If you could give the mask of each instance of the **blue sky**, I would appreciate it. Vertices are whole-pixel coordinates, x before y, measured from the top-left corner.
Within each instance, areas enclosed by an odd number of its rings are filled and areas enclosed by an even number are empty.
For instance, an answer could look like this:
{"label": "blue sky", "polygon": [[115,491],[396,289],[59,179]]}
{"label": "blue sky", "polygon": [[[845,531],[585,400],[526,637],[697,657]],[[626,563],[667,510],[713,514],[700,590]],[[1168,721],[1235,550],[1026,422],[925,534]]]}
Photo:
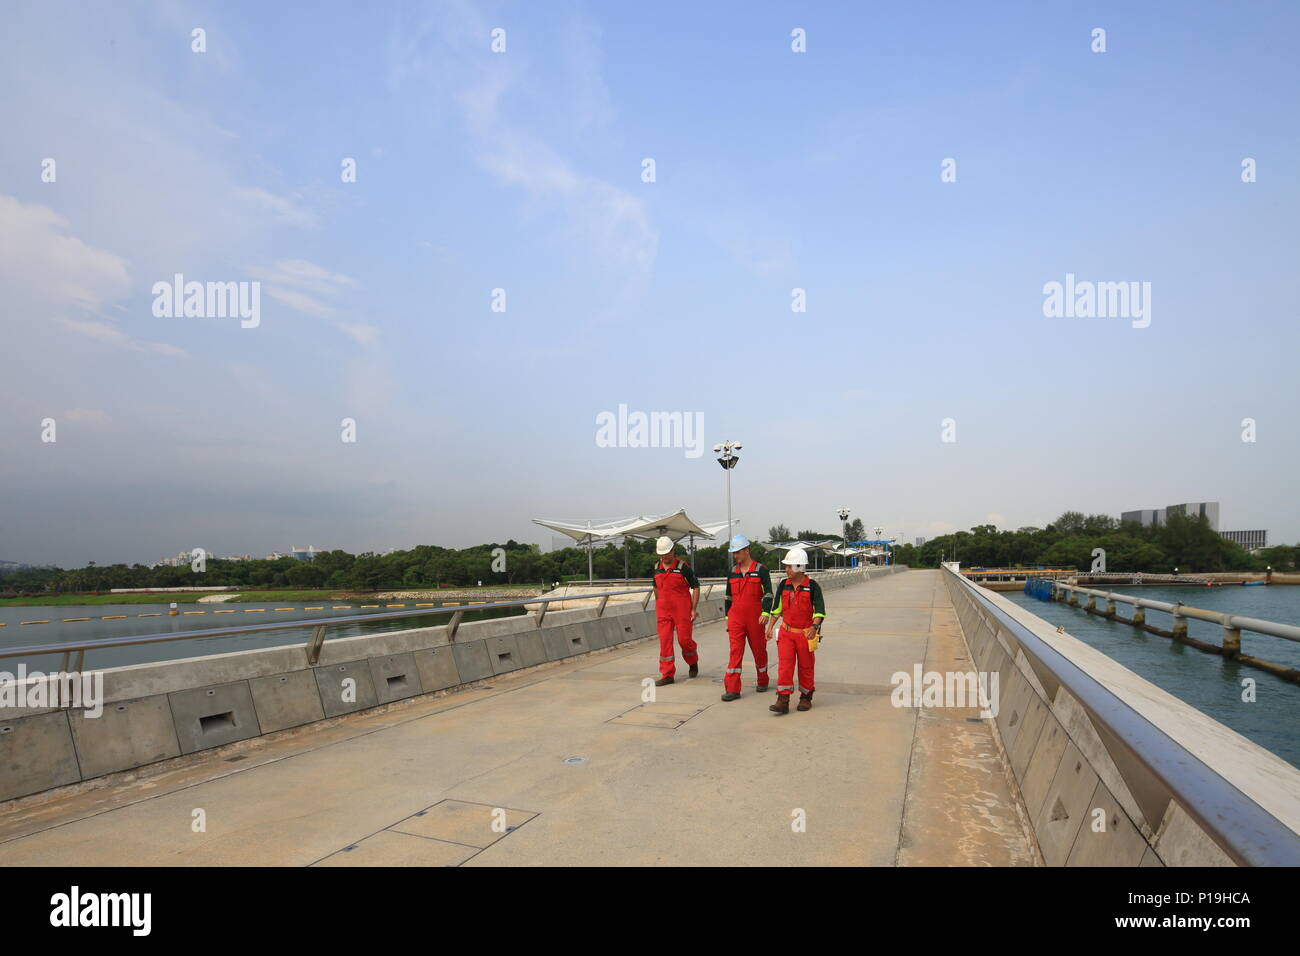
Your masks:
{"label": "blue sky", "polygon": [[[734,510],[752,536],[774,523],[834,528],[839,507],[909,539],[982,523],[1041,526],[1066,508],[1105,512],[1219,499],[1224,528],[1269,528],[1272,541],[1299,539],[1297,398],[1298,108],[1294,4],[918,4],[896,5],[500,3],[95,5],[11,4],[13,25],[0,36],[0,266],[6,398],[0,417],[0,559],[76,563],[151,559],[200,545],[225,555],[309,544],[355,550],[547,537],[530,517],[604,518],[685,508],[704,520],[725,515],[721,468],[677,449],[597,447],[595,416],[618,409],[703,413],[708,441],[743,440]],[[151,286],[179,272],[191,280],[262,282],[262,323],[153,316]],[[1152,321],[1044,317],[1042,286],[1065,278],[1152,283]],[[342,158],[357,160],[358,182],[340,182]],[[1258,182],[1241,182],[1242,158],[1258,161]],[[808,312],[791,312],[791,289],[806,289]],[[339,441],[344,417],[357,420],[357,442]],[[207,53],[190,52],[193,28],[206,29]],[[791,52],[791,29],[807,31],[807,53]],[[957,182],[940,182],[940,162],[956,159]],[[507,312],[490,311],[492,289],[506,289]],[[957,442],[940,442],[942,419],[955,419]],[[40,181],[45,157],[57,160],[57,182]],[[40,441],[44,418],[57,421],[58,441]],[[495,27],[506,29],[506,53],[490,52]],[[1090,52],[1095,27],[1106,29],[1106,53]],[[1243,418],[1257,421],[1257,441],[1241,441]],[[656,182],[641,182],[643,158],[656,160]]]}

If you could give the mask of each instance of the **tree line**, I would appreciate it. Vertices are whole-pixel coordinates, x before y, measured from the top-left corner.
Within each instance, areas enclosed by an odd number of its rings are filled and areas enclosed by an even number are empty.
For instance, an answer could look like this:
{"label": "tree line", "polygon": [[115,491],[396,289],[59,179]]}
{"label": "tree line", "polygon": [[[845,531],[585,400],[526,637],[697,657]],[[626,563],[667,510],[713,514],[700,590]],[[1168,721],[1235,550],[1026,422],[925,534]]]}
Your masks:
{"label": "tree line", "polygon": [[[29,568],[0,571],[0,592],[8,594],[77,593],[130,589],[229,586],[247,590],[278,588],[322,588],[351,591],[494,585],[542,585],[587,579],[587,549],[569,546],[543,555],[538,545],[508,541],[455,550],[430,544],[384,554],[351,554],[340,549],[318,553],[310,562],[288,557],[272,560],[233,561],[210,557],[201,573],[188,566],[95,565],[75,569]],[[1291,570],[1300,563],[1300,548],[1280,544],[1255,557],[1213,531],[1203,517],[1172,515],[1160,527],[1118,522],[1114,517],[1068,511],[1045,528],[1025,527],[1010,532],[988,524],[931,539],[919,548],[906,543],[894,549],[894,561],[914,567],[937,567],[941,559],[958,560],[965,566],[1092,568],[1094,548],[1104,548],[1107,571],[1185,572]],[[592,565],[595,578],[615,579],[624,577],[624,547],[611,543],[593,550]],[[694,568],[701,577],[723,577],[731,564],[725,543],[695,550]],[[648,577],[657,558],[652,540],[627,542],[627,573],[634,578]],[[793,535],[784,524],[769,527],[769,541],[841,539],[842,534],[804,529]],[[779,554],[755,542],[750,553],[773,570],[779,570]],[[850,524],[849,541],[864,539],[865,531],[859,521]],[[677,554],[687,554],[682,542]]]}
{"label": "tree line", "polygon": [[[246,590],[282,588],[304,589],[317,588],[354,591],[493,585],[545,585],[587,578],[588,558],[586,548],[568,547],[542,554],[538,545],[508,541],[503,544],[492,542],[458,550],[429,544],[379,555],[371,553],[354,555],[342,550],[318,552],[310,562],[291,557],[242,561],[208,557],[201,573],[184,564],[179,566],[132,564],[97,565],[93,562],[80,569],[28,568],[0,571],[0,591],[5,594],[100,593],[116,589],[148,589],[213,586],[231,586]],[[621,545],[609,544],[593,549],[592,565],[595,578],[623,578],[625,553]],[[627,565],[630,577],[648,577],[657,558],[653,541],[628,541]],[[696,549],[694,568],[703,576],[724,576],[728,566],[726,546]],[[754,555],[761,560],[765,549],[755,544]],[[687,550],[683,542],[677,553],[685,557]]]}
{"label": "tree line", "polygon": [[914,567],[937,567],[941,559],[960,561],[963,567],[1047,567],[1085,571],[1093,568],[1093,549],[1104,549],[1107,571],[1186,572],[1293,570],[1300,559],[1300,548],[1294,545],[1277,545],[1256,556],[1218,534],[1202,516],[1170,515],[1162,525],[1144,526],[1136,522],[1122,522],[1111,516],[1067,511],[1045,528],[1029,527],[1000,531],[993,525],[984,525],[927,540],[920,548],[905,543],[895,550],[897,562]]}

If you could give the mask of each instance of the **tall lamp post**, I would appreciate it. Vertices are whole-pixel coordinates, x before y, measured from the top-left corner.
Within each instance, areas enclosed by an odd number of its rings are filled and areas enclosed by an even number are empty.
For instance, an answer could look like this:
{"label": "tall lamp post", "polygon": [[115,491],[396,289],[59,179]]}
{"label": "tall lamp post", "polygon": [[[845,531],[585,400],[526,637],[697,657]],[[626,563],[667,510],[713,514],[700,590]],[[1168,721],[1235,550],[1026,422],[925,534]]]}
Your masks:
{"label": "tall lamp post", "polygon": [[850,512],[849,508],[841,508],[838,514],[842,523],[842,536],[844,551],[845,549],[844,562],[845,566],[848,566],[847,526],[847,522]]}
{"label": "tall lamp post", "polygon": [[[872,530],[874,531],[875,538],[878,542],[882,540],[883,528],[879,527],[876,527]],[[886,545],[886,564],[888,561],[888,548]]]}
{"label": "tall lamp post", "polygon": [[727,537],[731,537],[732,532],[731,477],[731,472],[738,463],[740,458],[734,452],[742,447],[741,442],[727,441],[713,446],[713,450],[721,455],[717,460],[727,473],[727,516],[728,520]]}

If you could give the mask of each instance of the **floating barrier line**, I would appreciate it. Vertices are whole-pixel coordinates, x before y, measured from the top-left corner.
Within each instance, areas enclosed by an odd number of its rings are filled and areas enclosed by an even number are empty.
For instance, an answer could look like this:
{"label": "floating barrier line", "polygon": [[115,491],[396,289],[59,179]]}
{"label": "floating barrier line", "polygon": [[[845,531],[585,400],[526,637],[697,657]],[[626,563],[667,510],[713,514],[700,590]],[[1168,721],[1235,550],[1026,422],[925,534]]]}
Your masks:
{"label": "floating barrier line", "polygon": [[77,618],[63,619],[63,622],[68,623],[66,622],[85,621],[90,620],[90,618],[84,617],[80,617],[82,618]]}
{"label": "floating barrier line", "polygon": [[125,619],[127,615],[113,615],[111,616],[104,616],[99,619],[101,620],[110,620]]}

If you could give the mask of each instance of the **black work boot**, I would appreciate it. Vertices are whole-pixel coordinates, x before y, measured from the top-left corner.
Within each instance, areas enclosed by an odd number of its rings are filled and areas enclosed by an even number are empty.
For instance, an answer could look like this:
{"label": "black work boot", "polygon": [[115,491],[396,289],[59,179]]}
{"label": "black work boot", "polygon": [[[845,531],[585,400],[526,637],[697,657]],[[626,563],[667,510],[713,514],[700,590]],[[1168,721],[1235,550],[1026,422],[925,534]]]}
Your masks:
{"label": "black work boot", "polygon": [[771,689],[770,683],[768,684],[764,684],[756,685],[755,691],[760,693],[765,692]]}
{"label": "black work boot", "polygon": [[810,692],[805,694],[801,694],[799,702],[796,709],[801,712],[810,710],[812,705],[812,693]]}
{"label": "black work boot", "polygon": [[698,662],[690,665],[688,675],[690,678],[694,678],[698,676],[699,672]]}
{"label": "black work boot", "polygon": [[769,706],[769,710],[779,715],[789,714],[789,694],[778,694],[775,703]]}
{"label": "black work boot", "polygon": [[674,677],[670,676],[668,677],[662,677],[655,681],[655,686],[663,686],[675,683]]}
{"label": "black work boot", "polygon": [[738,693],[728,691],[721,696],[721,700],[725,702],[730,702],[738,699],[742,696]]}

